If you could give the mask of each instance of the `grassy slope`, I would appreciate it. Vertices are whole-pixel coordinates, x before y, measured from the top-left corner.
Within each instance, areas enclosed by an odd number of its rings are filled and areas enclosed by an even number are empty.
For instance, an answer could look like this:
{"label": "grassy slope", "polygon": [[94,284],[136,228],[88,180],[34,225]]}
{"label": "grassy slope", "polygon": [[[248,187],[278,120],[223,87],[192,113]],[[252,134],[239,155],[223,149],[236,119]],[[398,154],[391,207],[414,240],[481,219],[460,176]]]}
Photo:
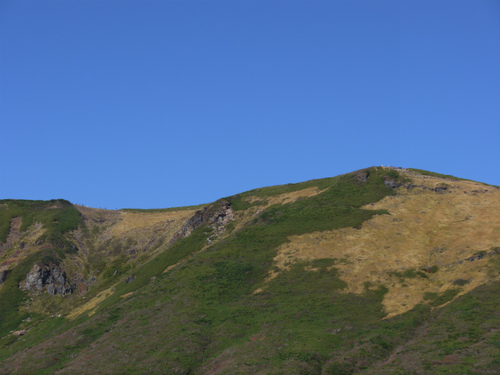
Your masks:
{"label": "grassy slope", "polygon": [[[349,228],[311,233],[291,237],[289,242],[280,247],[274,264],[281,270],[294,261],[328,258],[345,260],[335,265],[347,285],[347,292],[362,293],[366,280],[378,284],[383,283],[389,290],[383,300],[388,314],[395,315],[407,311],[422,301],[425,292],[440,293],[452,286],[455,280],[467,279],[468,283],[461,288],[463,294],[492,279],[487,273],[484,262],[463,261],[476,253],[489,253],[500,244],[500,190],[464,180],[448,182],[447,191],[437,192],[433,189],[443,182],[440,178],[416,175],[402,171],[402,175],[411,176],[414,187],[410,189],[400,188],[395,196],[391,196],[369,206],[370,209],[386,209],[391,215],[380,215],[363,224],[361,230]],[[439,267],[439,272],[426,273],[419,270]]]}
{"label": "grassy slope", "polygon": [[[386,289],[368,283],[363,294],[344,294],[345,283],[339,279],[334,267],[337,260],[321,259],[310,262],[298,262],[269,282],[263,293],[251,293],[262,286],[272,266],[277,247],[287,241],[287,236],[348,226],[359,227],[363,221],[383,212],[371,212],[358,208],[394,192],[383,185],[385,171],[372,169],[368,183],[361,183],[352,175],[285,186],[263,189],[229,198],[236,208],[244,209],[252,205],[244,198],[257,195],[263,198],[313,186],[328,190],[316,196],[284,205],[270,206],[248,225],[167,273],[162,273],[166,267],[201,249],[210,234],[208,228],[201,228],[138,270],[135,282],[117,285],[114,295],[100,304],[98,313],[91,318],[83,316],[72,322],[47,320],[31,330],[25,341],[12,342],[11,337],[0,340],[0,359],[39,342],[50,332],[55,335],[74,327],[58,338],[47,341],[50,346],[36,346],[27,352],[28,362],[16,355],[0,364],[0,370],[6,371],[17,362],[25,372],[50,373],[63,369],[62,373],[94,373],[97,368],[104,373],[237,373],[326,374],[377,373],[379,367],[398,374],[421,370],[430,373],[486,373],[499,363],[494,350],[499,338],[491,334],[482,344],[489,355],[482,356],[482,363],[473,363],[474,357],[463,355],[464,343],[471,344],[484,337],[499,320],[493,312],[494,300],[498,300],[498,288],[484,288],[462,297],[440,311],[431,311],[429,305],[419,305],[406,314],[385,320],[382,302]],[[438,332],[433,341],[423,334],[420,341],[411,344],[411,337],[426,325],[431,332],[441,329],[443,321],[456,322],[455,326],[474,332],[461,345],[442,348],[440,338],[448,339]],[[412,362],[383,364],[395,350],[419,343],[430,350],[420,359]],[[443,356],[458,353],[462,356],[454,365],[457,372],[448,372],[448,364],[435,365]],[[317,268],[319,272],[303,272],[307,266]],[[462,331],[448,333],[459,339]],[[448,297],[435,295],[434,300]]]}
{"label": "grassy slope", "polygon": [[60,199],[56,200],[44,201],[10,200],[0,200],[0,242],[5,243],[9,232],[12,218],[17,217],[22,217],[22,224],[20,230],[24,231],[29,227],[36,222],[43,224],[47,229],[43,239],[55,245],[60,245],[64,246],[68,244],[62,236],[66,231],[76,229],[81,222],[80,214],[70,202]]}
{"label": "grassy slope", "polygon": [[66,254],[74,251],[73,244],[64,237],[66,232],[76,229],[81,222],[80,214],[70,202],[63,200],[39,201],[11,200],[0,200],[0,241],[6,243],[9,234],[12,218],[20,216],[23,220],[19,231],[23,232],[36,222],[40,223],[47,229],[39,240],[45,244],[44,248],[26,257],[12,271],[0,290],[0,336],[4,335],[11,330],[16,329],[27,314],[18,312],[19,307],[26,297],[25,293],[18,288],[19,284],[25,277],[36,261],[52,261],[57,262],[64,258]]}

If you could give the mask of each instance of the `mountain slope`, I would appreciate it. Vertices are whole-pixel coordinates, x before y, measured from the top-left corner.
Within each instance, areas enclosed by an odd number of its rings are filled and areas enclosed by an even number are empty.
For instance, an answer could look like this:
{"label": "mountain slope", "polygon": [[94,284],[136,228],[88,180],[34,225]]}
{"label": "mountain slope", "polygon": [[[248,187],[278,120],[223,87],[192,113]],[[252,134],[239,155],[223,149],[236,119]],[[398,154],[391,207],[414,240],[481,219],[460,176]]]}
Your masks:
{"label": "mountain slope", "polygon": [[[421,171],[374,167],[337,177],[253,190],[200,207],[186,209],[109,211],[78,207],[81,221],[76,228],[60,232],[70,247],[54,242],[52,259],[38,259],[39,267],[66,274],[72,293],[50,295],[48,284],[23,294],[30,298],[15,306],[19,315],[16,335],[0,311],[0,325],[5,325],[0,342],[0,373],[115,373],[278,374],[497,373],[500,364],[498,300],[500,261],[500,190],[496,187]],[[5,254],[20,245],[20,236],[34,236],[46,226],[34,223],[23,232],[16,229],[24,217],[9,214],[10,231],[4,244]],[[0,300],[16,287],[11,275],[24,275],[15,269],[24,262],[23,272],[33,272],[34,259],[24,258],[16,268],[6,259],[1,267],[13,270],[0,288]],[[28,246],[34,258],[47,243],[43,240]]]}

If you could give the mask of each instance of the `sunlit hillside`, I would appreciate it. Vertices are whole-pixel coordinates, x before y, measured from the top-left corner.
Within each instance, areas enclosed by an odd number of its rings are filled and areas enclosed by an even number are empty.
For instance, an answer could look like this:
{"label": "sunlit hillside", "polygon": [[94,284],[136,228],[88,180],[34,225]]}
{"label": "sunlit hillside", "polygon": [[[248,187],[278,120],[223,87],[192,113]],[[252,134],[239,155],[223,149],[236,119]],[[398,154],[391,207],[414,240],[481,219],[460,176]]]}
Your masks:
{"label": "sunlit hillside", "polygon": [[419,374],[498,374],[500,369],[500,189],[494,186],[420,170],[383,167],[374,167],[335,177],[253,190],[200,206],[152,210],[104,210],[72,205],[66,201],[0,201],[0,373],[11,374]]}

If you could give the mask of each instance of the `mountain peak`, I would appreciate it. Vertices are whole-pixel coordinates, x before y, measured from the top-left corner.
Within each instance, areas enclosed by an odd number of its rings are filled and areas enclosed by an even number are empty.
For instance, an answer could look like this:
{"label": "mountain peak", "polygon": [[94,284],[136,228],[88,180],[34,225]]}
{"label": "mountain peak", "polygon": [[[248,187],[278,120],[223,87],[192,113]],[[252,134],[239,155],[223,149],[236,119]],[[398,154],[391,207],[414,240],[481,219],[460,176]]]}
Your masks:
{"label": "mountain peak", "polygon": [[495,366],[494,326],[499,324],[494,301],[498,299],[500,275],[500,188],[422,170],[387,167],[372,167],[335,177],[256,189],[196,207],[144,210],[104,210],[72,205],[65,201],[0,201],[0,369],[2,373],[102,373],[146,372],[231,374],[236,373],[330,374],[351,373],[441,373],[451,364],[462,373],[476,355],[464,348],[479,347],[481,360],[474,363],[476,373],[487,373]]}

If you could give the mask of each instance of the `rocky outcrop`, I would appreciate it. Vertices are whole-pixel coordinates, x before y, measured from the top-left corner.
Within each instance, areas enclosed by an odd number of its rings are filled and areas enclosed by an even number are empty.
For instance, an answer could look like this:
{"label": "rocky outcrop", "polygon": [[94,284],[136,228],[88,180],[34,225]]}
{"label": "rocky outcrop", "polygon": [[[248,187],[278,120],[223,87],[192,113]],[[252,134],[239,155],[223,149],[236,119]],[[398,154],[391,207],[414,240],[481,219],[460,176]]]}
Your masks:
{"label": "rocky outcrop", "polygon": [[405,185],[402,182],[394,180],[395,179],[386,179],[384,182],[385,186],[386,186],[393,189]]}
{"label": "rocky outcrop", "polygon": [[188,236],[197,228],[205,224],[217,227],[218,228],[222,228],[230,221],[234,219],[234,213],[230,202],[222,200],[208,206],[203,209],[196,212],[182,227],[173,237],[169,242],[172,243]]}
{"label": "rocky outcrop", "polygon": [[129,276],[128,276],[126,280],[125,279],[124,283],[129,283],[135,280],[136,276],[135,275],[131,275]]}
{"label": "rocky outcrop", "polygon": [[388,188],[395,189],[401,187],[403,187],[407,189],[420,188],[437,192],[444,192],[448,191],[448,187],[444,185],[439,185],[433,188],[422,185],[418,185],[410,183],[403,183],[403,182],[392,179],[385,179],[384,182],[385,186],[390,187]]}
{"label": "rocky outcrop", "polygon": [[57,265],[52,263],[46,264],[36,263],[26,276],[26,279],[22,288],[32,292],[41,292],[45,291],[51,295],[61,294],[62,295],[70,294],[73,292],[73,288],[70,284],[64,271]]}
{"label": "rocky outcrop", "polygon": [[434,189],[435,192],[442,192],[448,190],[447,186],[436,186]]}
{"label": "rocky outcrop", "polygon": [[367,182],[367,180],[369,176],[369,172],[365,171],[361,172],[356,175],[357,180],[361,182]]}

